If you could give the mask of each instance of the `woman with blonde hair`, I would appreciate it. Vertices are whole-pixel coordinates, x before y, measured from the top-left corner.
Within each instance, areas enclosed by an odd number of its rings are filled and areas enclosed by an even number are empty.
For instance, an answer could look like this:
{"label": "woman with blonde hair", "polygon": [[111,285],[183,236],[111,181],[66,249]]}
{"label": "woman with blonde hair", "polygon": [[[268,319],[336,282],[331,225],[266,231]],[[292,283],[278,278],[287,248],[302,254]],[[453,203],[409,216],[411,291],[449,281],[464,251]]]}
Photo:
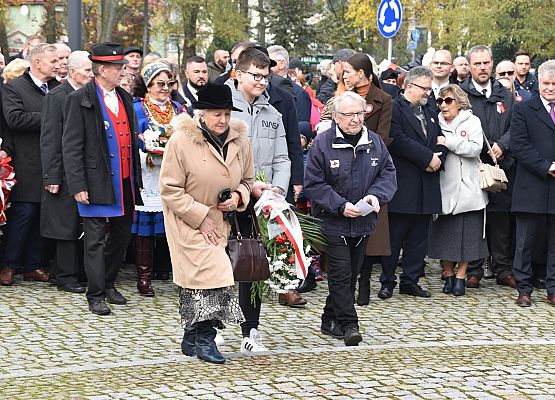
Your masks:
{"label": "woman with blonde hair", "polygon": [[8,64],[7,64],[3,71],[4,84],[22,75],[30,67],[30,63],[26,60],[17,58],[13,60]]}

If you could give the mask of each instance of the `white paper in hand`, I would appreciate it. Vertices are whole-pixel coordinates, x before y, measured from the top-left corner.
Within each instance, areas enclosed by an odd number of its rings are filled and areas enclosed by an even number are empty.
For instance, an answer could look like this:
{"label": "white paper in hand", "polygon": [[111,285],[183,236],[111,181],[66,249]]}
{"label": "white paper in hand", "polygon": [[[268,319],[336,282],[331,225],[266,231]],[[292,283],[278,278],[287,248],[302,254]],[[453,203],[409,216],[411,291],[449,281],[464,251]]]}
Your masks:
{"label": "white paper in hand", "polygon": [[376,211],[374,207],[373,206],[362,199],[355,204],[355,205],[360,211],[362,216],[365,216],[371,213]]}

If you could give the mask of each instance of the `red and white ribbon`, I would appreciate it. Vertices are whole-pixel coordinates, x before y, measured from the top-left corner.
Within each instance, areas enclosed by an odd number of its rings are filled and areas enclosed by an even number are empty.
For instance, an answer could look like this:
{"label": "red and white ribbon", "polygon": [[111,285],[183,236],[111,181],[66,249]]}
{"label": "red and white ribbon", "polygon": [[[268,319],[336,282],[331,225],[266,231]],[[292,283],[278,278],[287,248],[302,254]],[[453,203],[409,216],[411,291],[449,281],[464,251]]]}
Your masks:
{"label": "red and white ribbon", "polygon": [[[296,216],[283,196],[269,190],[265,190],[260,198],[254,206],[257,217],[261,212],[268,213],[270,221],[275,219],[293,246],[295,253],[295,259],[296,275],[298,279],[306,279],[308,263],[303,246],[303,236],[300,224]],[[285,211],[289,211],[289,218],[285,215]],[[278,235],[274,235],[269,237],[271,239]]]}

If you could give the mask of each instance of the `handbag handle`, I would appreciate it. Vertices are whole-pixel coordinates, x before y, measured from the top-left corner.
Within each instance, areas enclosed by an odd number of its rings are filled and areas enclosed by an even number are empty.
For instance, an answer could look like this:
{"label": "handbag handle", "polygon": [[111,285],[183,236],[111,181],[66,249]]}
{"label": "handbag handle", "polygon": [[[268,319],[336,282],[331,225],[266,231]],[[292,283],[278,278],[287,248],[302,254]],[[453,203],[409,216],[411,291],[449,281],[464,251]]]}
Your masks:
{"label": "handbag handle", "polygon": [[[254,209],[251,207],[247,207],[247,210],[250,214],[252,222],[252,226],[253,238],[257,238],[258,239],[261,237],[259,224],[258,221],[257,217],[254,212]],[[242,239],[242,235],[239,226],[237,216],[237,212],[233,212],[233,223],[235,227],[237,239],[241,240]],[[233,235],[233,232],[231,232],[231,235]]]}
{"label": "handbag handle", "polygon": [[[236,231],[236,236],[238,240],[241,240],[242,238],[242,234],[241,234],[239,226],[236,212],[233,212],[233,219]],[[233,235],[233,232],[231,232],[231,235]]]}
{"label": "handbag handle", "polygon": [[487,146],[490,156],[494,162],[495,166],[498,166],[497,160],[493,152],[491,145],[490,145],[487,137],[486,136],[484,131],[482,130],[483,137]]}

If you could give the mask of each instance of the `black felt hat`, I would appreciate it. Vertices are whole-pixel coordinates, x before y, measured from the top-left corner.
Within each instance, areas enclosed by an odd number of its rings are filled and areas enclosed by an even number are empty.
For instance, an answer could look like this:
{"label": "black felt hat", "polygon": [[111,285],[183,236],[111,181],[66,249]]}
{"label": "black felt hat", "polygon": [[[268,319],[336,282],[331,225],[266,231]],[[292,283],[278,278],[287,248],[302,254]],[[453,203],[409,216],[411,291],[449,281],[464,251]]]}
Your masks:
{"label": "black felt hat", "polygon": [[[269,53],[266,47],[260,46],[261,45],[258,45],[254,46],[254,48],[262,52],[267,56],[269,57]],[[270,68],[272,68],[277,65],[277,62],[274,60],[270,58]]]}
{"label": "black felt hat", "polygon": [[230,110],[242,112],[242,110],[233,106],[233,102],[231,88],[226,85],[209,84],[197,92],[198,100],[192,102],[193,109],[230,109]]}
{"label": "black felt hat", "polygon": [[131,46],[124,49],[124,55],[135,52],[140,54],[141,58],[143,55],[143,50],[135,46]]}
{"label": "black felt hat", "polygon": [[124,54],[123,47],[119,44],[110,42],[107,42],[94,45],[90,52],[89,58],[92,62],[99,63],[109,63],[122,64],[126,64],[129,62],[124,58]]}

